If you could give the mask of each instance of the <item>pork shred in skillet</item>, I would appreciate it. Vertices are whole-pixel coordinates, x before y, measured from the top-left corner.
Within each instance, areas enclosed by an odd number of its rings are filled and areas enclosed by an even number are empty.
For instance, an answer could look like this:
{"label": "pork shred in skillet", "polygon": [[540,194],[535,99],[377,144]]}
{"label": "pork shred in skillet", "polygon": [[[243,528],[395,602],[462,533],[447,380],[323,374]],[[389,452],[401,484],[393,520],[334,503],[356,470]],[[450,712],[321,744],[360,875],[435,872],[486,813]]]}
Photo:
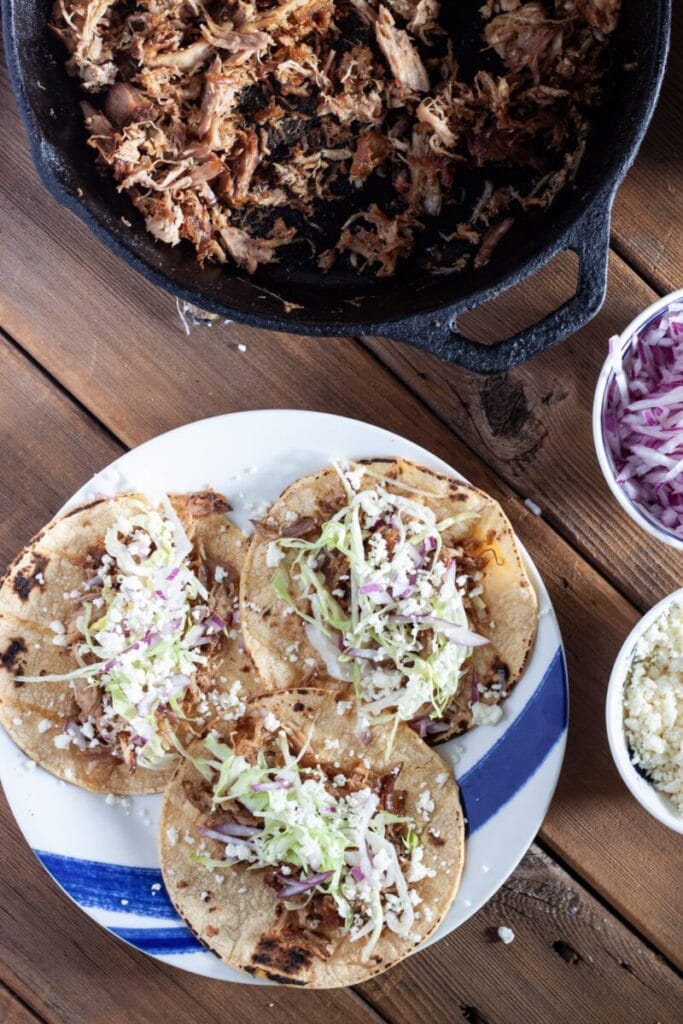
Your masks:
{"label": "pork shred in skillet", "polygon": [[[530,207],[545,208],[574,175],[580,162],[607,65],[609,37],[617,25],[620,0],[488,0],[467,18],[472,39],[464,72],[459,66],[464,0],[191,0],[56,0],[50,25],[69,51],[68,71],[79,78],[89,98],[82,105],[91,147],[144,217],[148,231],[171,246],[185,239],[195,246],[198,262],[232,263],[249,271],[278,259],[282,246],[293,247],[287,257],[315,260],[324,271],[339,261],[389,277],[427,231],[432,233],[423,260],[437,274],[486,264],[499,240]],[[479,194],[469,195],[465,184],[475,180]]]}

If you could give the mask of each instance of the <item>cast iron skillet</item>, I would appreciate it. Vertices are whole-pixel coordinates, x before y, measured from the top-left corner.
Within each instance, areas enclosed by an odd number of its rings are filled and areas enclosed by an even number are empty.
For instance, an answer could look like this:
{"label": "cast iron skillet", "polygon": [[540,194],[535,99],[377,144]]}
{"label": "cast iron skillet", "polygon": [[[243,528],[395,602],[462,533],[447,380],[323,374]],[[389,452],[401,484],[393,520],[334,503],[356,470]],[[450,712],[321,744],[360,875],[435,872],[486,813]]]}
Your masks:
{"label": "cast iron skillet", "polygon": [[[396,278],[385,280],[363,277],[335,268],[326,276],[299,265],[284,252],[280,263],[260,269],[254,277],[223,267],[199,268],[189,247],[158,245],[145,230],[141,216],[96,169],[92,151],[85,144],[77,84],[66,75],[63,52],[45,28],[52,0],[2,0],[6,49],[13,86],[26,124],[35,165],[47,189],[87,224],[100,240],[146,277],[181,298],[230,319],[265,328],[314,335],[383,335],[410,343],[478,373],[502,372],[528,359],[577,330],[599,310],[605,294],[611,205],[618,185],[634,158],[652,114],[666,63],[672,0],[622,0],[622,17],[613,42],[614,54],[605,101],[575,182],[561,194],[546,215],[528,218],[508,232],[487,267],[450,276],[433,276],[408,260]],[[494,345],[482,345],[465,337],[457,328],[458,315],[476,307],[538,270],[561,250],[574,249],[580,262],[576,295],[538,323]],[[443,0],[442,6],[465,27],[482,0]]]}

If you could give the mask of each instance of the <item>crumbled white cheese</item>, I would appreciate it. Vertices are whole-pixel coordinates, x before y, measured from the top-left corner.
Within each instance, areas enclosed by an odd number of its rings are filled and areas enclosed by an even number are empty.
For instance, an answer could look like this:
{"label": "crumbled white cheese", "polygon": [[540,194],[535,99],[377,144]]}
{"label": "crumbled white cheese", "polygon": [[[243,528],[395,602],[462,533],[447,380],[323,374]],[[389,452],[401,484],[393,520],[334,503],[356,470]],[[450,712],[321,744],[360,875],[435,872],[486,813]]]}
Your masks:
{"label": "crumbled white cheese", "polygon": [[53,742],[55,746],[59,749],[64,749],[68,748],[72,741],[72,736],[68,733],[62,732],[54,737]]}
{"label": "crumbled white cheese", "polygon": [[276,732],[281,726],[281,721],[269,710],[265,716],[264,715],[263,724],[265,729],[270,732]]}
{"label": "crumbled white cheese", "polygon": [[44,733],[50,729],[52,725],[51,721],[47,719],[42,719],[38,724],[37,728],[39,733]]}
{"label": "crumbled white cheese", "polygon": [[266,552],[266,565],[270,568],[274,568],[278,566],[285,554],[276,541],[272,541],[268,545]]}
{"label": "crumbled white cheese", "polygon": [[65,634],[65,626],[61,621],[57,620],[50,621],[49,627],[53,633],[58,634]]}
{"label": "crumbled white cheese", "polygon": [[162,887],[161,883],[156,882],[158,883],[152,883],[151,888],[152,893],[154,894],[158,893],[161,889]]}
{"label": "crumbled white cheese", "polygon": [[512,929],[506,926],[500,926],[497,930],[498,937],[504,944],[508,944],[512,943],[515,937],[515,934]]}
{"label": "crumbled white cheese", "polygon": [[168,827],[166,830],[166,835],[169,845],[173,847],[177,844],[179,833],[177,828],[173,827]]}
{"label": "crumbled white cheese", "polygon": [[350,710],[353,706],[353,701],[338,701],[336,705],[336,710],[337,714],[341,716]]}
{"label": "crumbled white cheese", "polygon": [[475,725],[494,725],[498,723],[503,715],[502,708],[496,704],[490,704],[480,701],[476,701],[472,706],[472,720]]}
{"label": "crumbled white cheese", "polygon": [[220,566],[216,566],[214,572],[214,576],[216,583],[222,583],[226,577],[226,573],[224,568]]}
{"label": "crumbled white cheese", "polygon": [[108,805],[119,805],[125,808],[130,806],[130,799],[125,796],[118,796],[109,792],[105,798],[105,803]]}
{"label": "crumbled white cheese", "polygon": [[441,772],[436,777],[436,783],[440,786],[444,785],[448,780],[449,776],[447,772]]}
{"label": "crumbled white cheese", "polygon": [[426,877],[432,877],[436,874],[435,870],[426,866],[423,861],[424,855],[424,847],[418,846],[411,851],[411,857],[409,866],[406,875],[406,879],[408,883],[412,883],[420,881]]}
{"label": "crumbled white cheese", "polygon": [[674,604],[647,629],[636,644],[624,691],[624,725],[633,763],[642,769],[655,788],[669,800],[678,814],[683,816],[683,602]]}
{"label": "crumbled white cheese", "polygon": [[420,795],[416,805],[418,811],[422,816],[423,818],[428,819],[434,810],[435,806],[434,800],[432,799],[430,789],[424,789]]}

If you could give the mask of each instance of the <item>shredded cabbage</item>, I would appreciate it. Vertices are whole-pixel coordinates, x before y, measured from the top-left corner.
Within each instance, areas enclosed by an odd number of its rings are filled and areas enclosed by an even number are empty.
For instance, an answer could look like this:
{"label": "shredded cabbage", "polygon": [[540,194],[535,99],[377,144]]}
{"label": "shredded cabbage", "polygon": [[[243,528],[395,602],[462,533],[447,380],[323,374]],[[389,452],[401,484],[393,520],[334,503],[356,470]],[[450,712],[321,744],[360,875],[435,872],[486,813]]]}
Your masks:
{"label": "shredded cabbage", "polygon": [[[198,668],[208,661],[200,647],[218,626],[210,623],[206,589],[190,569],[187,558],[193,548],[178,517],[165,495],[156,509],[137,501],[135,513],[120,517],[105,533],[105,553],[95,576],[83,583],[82,613],[75,622],[79,635],[72,648],[82,667],[64,675],[18,677],[20,681],[52,682],[82,679],[103,690],[103,713],[97,721],[97,733],[108,742],[125,728],[136,745],[137,763],[144,767],[159,767],[168,761],[168,745],[158,730],[159,707],[169,706],[176,715],[183,717],[182,700]],[[99,745],[96,735],[89,745]]]}
{"label": "shredded cabbage", "polygon": [[[281,895],[288,909],[303,907],[315,892],[331,896],[344,927],[353,941],[369,936],[363,948],[363,961],[368,959],[385,926],[401,936],[409,936],[414,921],[413,902],[398,852],[386,836],[387,826],[399,823],[407,825],[405,845],[409,855],[422,844],[412,820],[378,809],[379,797],[368,788],[338,796],[322,768],[301,767],[302,750],[296,758],[291,753],[283,730],[276,736],[282,760],[278,766],[270,766],[262,750],[253,764],[210,734],[204,742],[204,753],[194,762],[205,778],[209,772],[213,783],[212,807],[215,813],[231,801],[239,801],[258,821],[258,832],[247,838],[238,838],[206,828],[200,831],[225,843],[224,862],[198,852],[193,858],[209,867],[246,863],[251,868],[278,867]],[[430,873],[424,869],[420,877]]]}
{"label": "shredded cabbage", "polygon": [[[427,704],[431,718],[440,718],[456,693],[472,648],[488,641],[470,629],[463,600],[467,576],[458,572],[456,561],[442,559],[443,533],[455,524],[478,516],[474,512],[462,512],[439,521],[432,510],[418,499],[426,492],[392,493],[386,487],[391,482],[358,463],[337,467],[346,493],[346,504],[323,526],[317,540],[281,537],[276,543],[288,557],[282,560],[273,583],[277,595],[326,638],[341,639],[338,664],[351,663],[356,694],[373,720],[392,712],[403,720],[413,719]],[[348,572],[339,591],[330,591],[324,576],[325,559],[331,554],[348,560]],[[368,473],[378,481],[373,487],[360,490],[362,476]],[[473,600],[481,609],[485,607],[478,588],[473,587]],[[308,602],[310,614],[301,609]]]}

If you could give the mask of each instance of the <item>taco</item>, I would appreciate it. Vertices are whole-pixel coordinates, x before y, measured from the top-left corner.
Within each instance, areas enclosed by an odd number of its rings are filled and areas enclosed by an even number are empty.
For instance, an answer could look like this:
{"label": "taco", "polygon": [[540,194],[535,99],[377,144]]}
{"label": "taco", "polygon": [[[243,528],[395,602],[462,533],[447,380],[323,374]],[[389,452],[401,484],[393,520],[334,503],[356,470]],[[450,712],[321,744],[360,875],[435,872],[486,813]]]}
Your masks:
{"label": "taco", "polygon": [[226,517],[228,502],[219,494],[204,492],[155,500],[133,494],[97,499],[59,516],[41,531],[8,569],[0,584],[0,721],[22,750],[50,772],[90,790],[122,794],[158,792],[172,775],[179,749],[216,714],[233,715],[242,710],[242,699],[256,687],[254,670],[235,629],[239,576],[247,546],[242,534]]}
{"label": "taco", "polygon": [[398,726],[390,755],[386,755],[392,726],[382,726],[359,742],[351,716],[339,714],[336,700],[327,691],[304,689],[254,698],[239,721],[221,723],[204,738],[193,742],[165,792],[160,825],[160,848],[163,877],[174,905],[199,939],[231,966],[280,983],[325,988],[358,984],[400,961],[436,929],[454,900],[464,861],[464,824],[456,782],[440,757],[404,725]]}
{"label": "taco", "polygon": [[537,597],[525,570],[511,525],[497,502],[476,488],[402,459],[373,459],[328,467],[289,486],[258,525],[243,569],[240,598],[243,637],[262,677],[275,689],[295,686],[305,666],[310,678],[327,674],[353,685],[362,715],[372,722],[392,716],[410,722],[429,742],[441,742],[477,724],[496,722],[501,713],[500,705],[521,676],[536,635]]}

